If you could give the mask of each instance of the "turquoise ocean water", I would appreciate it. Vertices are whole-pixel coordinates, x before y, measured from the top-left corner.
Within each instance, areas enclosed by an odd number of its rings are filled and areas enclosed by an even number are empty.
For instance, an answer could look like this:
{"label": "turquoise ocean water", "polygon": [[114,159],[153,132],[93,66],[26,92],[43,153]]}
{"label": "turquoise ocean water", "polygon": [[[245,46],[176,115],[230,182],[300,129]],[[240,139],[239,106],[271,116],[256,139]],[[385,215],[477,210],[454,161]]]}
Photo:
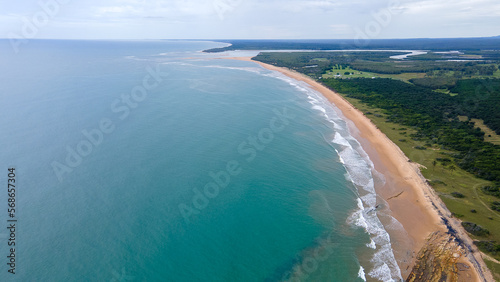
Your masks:
{"label": "turquoise ocean water", "polygon": [[8,273],[9,229],[0,230],[0,281],[378,281],[401,280],[401,275],[394,258],[389,237],[373,209],[378,202],[373,189],[374,181],[384,181],[372,172],[372,165],[335,109],[318,94],[303,84],[249,62],[210,59],[215,56],[198,51],[225,45],[221,43],[186,41],[79,41],[31,40],[15,55],[8,41],[0,41],[0,179],[4,186],[0,196],[0,221],[8,227],[6,180],[10,166],[16,169],[16,189],[15,274]]}

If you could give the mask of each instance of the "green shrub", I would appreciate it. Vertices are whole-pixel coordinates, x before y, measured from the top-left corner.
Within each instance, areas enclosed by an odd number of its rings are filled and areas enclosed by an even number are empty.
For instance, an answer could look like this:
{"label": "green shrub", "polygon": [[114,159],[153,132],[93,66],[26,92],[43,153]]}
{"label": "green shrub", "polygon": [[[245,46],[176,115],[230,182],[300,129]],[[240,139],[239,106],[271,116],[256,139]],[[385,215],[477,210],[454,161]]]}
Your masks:
{"label": "green shrub", "polygon": [[466,231],[474,235],[479,236],[486,236],[490,234],[490,232],[486,229],[474,223],[468,222],[462,222],[462,226],[464,227]]}
{"label": "green shrub", "polygon": [[500,198],[500,187],[498,186],[495,187],[491,186],[483,186],[482,188],[481,186],[481,191],[486,194],[495,196]]}
{"label": "green shrub", "polygon": [[474,244],[482,251],[490,253],[494,255],[497,255],[499,252],[500,254],[500,244],[496,244],[496,242],[494,241],[475,241]]}
{"label": "green shrub", "polygon": [[437,179],[435,180],[428,181],[429,184],[432,185],[440,184],[446,186],[448,185],[444,182],[438,179]]}

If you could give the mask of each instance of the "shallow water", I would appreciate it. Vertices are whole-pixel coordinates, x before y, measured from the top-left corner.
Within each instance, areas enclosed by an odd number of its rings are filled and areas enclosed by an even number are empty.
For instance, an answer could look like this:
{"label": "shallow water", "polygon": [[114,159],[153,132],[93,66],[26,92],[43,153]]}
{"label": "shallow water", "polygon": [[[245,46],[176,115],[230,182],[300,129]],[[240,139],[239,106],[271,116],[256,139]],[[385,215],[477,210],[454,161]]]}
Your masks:
{"label": "shallow water", "polygon": [[[33,40],[17,55],[12,54],[8,41],[1,41],[0,110],[2,114],[0,145],[3,170],[13,165],[17,172],[17,218],[16,275],[9,274],[5,265],[0,269],[1,281],[87,281],[91,280],[126,281],[326,281],[387,280],[401,278],[391,247],[389,238],[376,214],[368,211],[376,205],[372,163],[349,132],[346,124],[324,98],[301,83],[250,62],[205,59],[212,56],[197,51],[224,45],[220,43],[184,41],[81,41]],[[0,254],[8,254],[7,243],[1,243]],[[8,213],[2,212],[0,218],[6,223]]]}

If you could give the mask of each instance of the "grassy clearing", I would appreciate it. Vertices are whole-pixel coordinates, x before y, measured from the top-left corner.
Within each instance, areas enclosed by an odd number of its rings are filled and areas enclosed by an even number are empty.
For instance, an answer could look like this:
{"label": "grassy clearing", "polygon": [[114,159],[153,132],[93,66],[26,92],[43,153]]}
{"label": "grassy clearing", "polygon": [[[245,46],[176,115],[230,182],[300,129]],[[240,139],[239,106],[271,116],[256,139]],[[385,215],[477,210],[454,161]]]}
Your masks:
{"label": "grassy clearing", "polygon": [[[356,78],[388,78],[409,82],[410,79],[429,77],[455,77],[456,73],[455,71],[437,70],[433,70],[427,73],[421,72],[412,72],[397,74],[384,74],[372,72],[365,71],[361,71],[354,69],[350,67],[345,67],[342,69],[341,65],[337,65],[333,67],[333,69],[328,71],[321,76],[324,78],[337,78],[341,79]],[[498,69],[492,76],[480,75],[462,76],[463,78],[467,79],[478,78],[476,79],[487,78],[500,78],[500,69]],[[314,59],[314,61],[323,61],[327,59],[317,58],[319,59]],[[452,93],[445,93],[453,96],[458,94]],[[344,74],[347,72],[351,73],[348,75]]]}
{"label": "grassy clearing", "polygon": [[[491,129],[486,125],[484,124],[483,120],[479,119],[471,119],[471,121],[475,123],[475,127],[477,127],[481,129],[485,134],[484,140],[491,143],[496,145],[500,145],[500,135],[496,134],[496,132]],[[459,120],[463,121],[467,121],[469,117],[465,116],[458,116]]]}
{"label": "grassy clearing", "polygon": [[475,76],[471,76],[471,78],[500,78],[500,65],[494,64],[485,64],[485,66],[488,66],[493,65],[497,66],[497,70],[494,72],[492,76],[483,76],[485,75],[481,76],[479,75]]}
{"label": "grassy clearing", "polygon": [[[342,69],[340,69],[338,65],[334,69],[329,71],[325,74],[323,74],[323,78],[338,78],[342,79],[353,78],[389,78],[409,82],[410,79],[415,78],[421,78],[425,77],[425,73],[412,73],[390,74],[381,74],[372,72],[368,72],[356,70],[349,67]],[[352,74],[346,75],[345,73],[348,72]]]}
{"label": "grassy clearing", "polygon": [[486,125],[484,124],[483,120],[479,119],[471,119],[471,122],[472,120],[475,124],[477,128],[478,126],[484,133],[485,131],[485,141],[490,142],[497,145],[500,145],[500,135],[497,134],[491,129]]}
{"label": "grassy clearing", "polygon": [[328,62],[329,62],[329,60],[325,58],[315,58],[311,60],[313,61]]}
{"label": "grassy clearing", "polygon": [[435,92],[445,94],[452,96],[455,96],[459,94],[455,93],[450,92],[450,90],[446,89],[435,89],[437,90],[432,90]]}
{"label": "grassy clearing", "polygon": [[[384,110],[370,107],[356,99],[345,98],[357,108],[364,112],[374,123],[383,132],[395,143],[399,146],[404,153],[413,161],[426,167],[421,169],[423,175],[431,184],[448,208],[455,216],[463,221],[469,221],[478,224],[490,231],[490,235],[486,237],[471,236],[475,239],[482,240],[492,240],[500,242],[500,213],[490,209],[490,204],[494,201],[499,201],[499,199],[489,195],[484,194],[480,189],[482,186],[491,185],[491,182],[476,178],[475,176],[459,168],[453,161],[449,162],[444,162],[436,161],[437,158],[447,158],[452,160],[451,153],[436,146],[428,144],[424,141],[415,141],[410,136],[416,130],[404,126],[386,121]],[[462,198],[457,198],[452,195],[453,192],[457,192],[465,196]],[[427,148],[424,150],[415,149],[416,147]],[[494,258],[500,259],[500,254]]]}
{"label": "grassy clearing", "polygon": [[493,77],[498,78],[500,78],[500,68],[494,73]]}

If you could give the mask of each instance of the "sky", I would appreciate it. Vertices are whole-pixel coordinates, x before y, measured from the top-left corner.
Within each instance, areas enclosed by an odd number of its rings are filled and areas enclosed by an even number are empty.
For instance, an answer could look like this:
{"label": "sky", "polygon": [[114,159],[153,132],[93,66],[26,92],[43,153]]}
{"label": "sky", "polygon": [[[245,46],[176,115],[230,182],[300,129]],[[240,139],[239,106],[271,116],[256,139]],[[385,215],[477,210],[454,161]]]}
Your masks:
{"label": "sky", "polygon": [[41,38],[64,39],[320,39],[435,38],[458,37],[484,37],[500,35],[500,0],[494,0],[78,0],[24,0],[20,1],[0,0],[0,38],[22,38],[26,39]]}

